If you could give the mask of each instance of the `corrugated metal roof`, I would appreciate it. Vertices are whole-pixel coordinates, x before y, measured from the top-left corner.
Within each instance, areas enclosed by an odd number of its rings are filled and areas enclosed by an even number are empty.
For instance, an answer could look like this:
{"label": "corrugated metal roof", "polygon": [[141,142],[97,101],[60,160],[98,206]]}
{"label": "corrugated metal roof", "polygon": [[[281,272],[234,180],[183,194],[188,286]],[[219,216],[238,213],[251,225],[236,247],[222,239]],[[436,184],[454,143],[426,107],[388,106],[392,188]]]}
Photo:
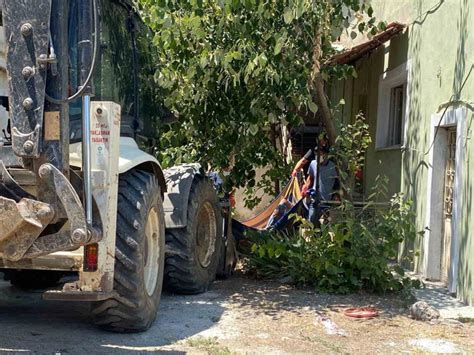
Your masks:
{"label": "corrugated metal roof", "polygon": [[347,64],[351,64],[358,60],[366,54],[374,50],[397,35],[404,31],[405,25],[398,23],[394,22],[390,23],[384,31],[376,35],[370,40],[356,46],[341,53],[335,55],[328,60],[325,64],[330,65]]}

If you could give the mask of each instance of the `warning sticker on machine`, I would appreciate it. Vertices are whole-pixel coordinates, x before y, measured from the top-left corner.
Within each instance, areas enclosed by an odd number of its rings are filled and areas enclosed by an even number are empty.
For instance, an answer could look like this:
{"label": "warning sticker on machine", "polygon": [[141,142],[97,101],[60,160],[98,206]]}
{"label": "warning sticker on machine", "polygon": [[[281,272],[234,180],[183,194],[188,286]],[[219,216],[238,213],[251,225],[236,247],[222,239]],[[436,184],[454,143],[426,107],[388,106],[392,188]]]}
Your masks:
{"label": "warning sticker on machine", "polygon": [[107,143],[109,142],[110,132],[109,127],[107,123],[96,123],[96,124],[93,130],[91,130],[91,135],[92,143]]}

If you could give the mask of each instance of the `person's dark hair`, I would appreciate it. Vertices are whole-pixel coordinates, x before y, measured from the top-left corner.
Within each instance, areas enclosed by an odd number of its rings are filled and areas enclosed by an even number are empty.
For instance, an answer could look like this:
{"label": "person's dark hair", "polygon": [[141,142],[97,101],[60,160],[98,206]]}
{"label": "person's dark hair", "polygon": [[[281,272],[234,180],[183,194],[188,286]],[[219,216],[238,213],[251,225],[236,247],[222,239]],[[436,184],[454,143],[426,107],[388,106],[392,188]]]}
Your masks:
{"label": "person's dark hair", "polygon": [[324,139],[319,141],[319,149],[321,149],[321,152],[325,153],[329,153],[330,151],[330,145],[328,141],[329,140]]}
{"label": "person's dark hair", "polygon": [[325,145],[321,146],[321,151],[324,153],[328,153],[330,152],[330,148],[329,145]]}

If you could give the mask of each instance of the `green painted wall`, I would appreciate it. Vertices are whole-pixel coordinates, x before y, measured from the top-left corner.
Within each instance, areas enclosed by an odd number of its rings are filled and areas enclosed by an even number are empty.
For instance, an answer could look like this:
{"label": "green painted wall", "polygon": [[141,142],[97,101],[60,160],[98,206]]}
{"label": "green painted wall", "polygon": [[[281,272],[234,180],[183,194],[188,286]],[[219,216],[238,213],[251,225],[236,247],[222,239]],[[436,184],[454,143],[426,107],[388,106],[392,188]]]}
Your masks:
{"label": "green painted wall", "polygon": [[402,154],[401,149],[376,149],[375,143],[378,103],[378,87],[379,79],[385,70],[393,69],[407,61],[408,35],[404,34],[392,40],[389,47],[381,47],[356,64],[358,78],[333,83],[331,89],[331,96],[336,103],[338,97],[344,97],[345,105],[336,113],[336,118],[346,123],[352,122],[358,112],[363,111],[368,122],[371,135],[373,139],[367,153],[364,181],[367,194],[374,185],[377,177],[384,175],[389,178],[389,195],[401,191],[401,180],[400,173],[402,166]]}
{"label": "green painted wall", "polygon": [[[389,22],[395,21],[407,24],[406,32],[372,53],[357,63],[359,78],[345,82],[333,83],[330,95],[343,95],[346,99],[346,109],[351,113],[338,116],[347,122],[357,112],[360,99],[367,101],[367,116],[374,139],[376,128],[379,77],[384,71],[393,69],[408,60],[411,64],[409,75],[410,115],[406,118],[407,138],[404,148],[385,151],[376,150],[373,143],[367,153],[366,182],[369,189],[378,174],[386,174],[390,179],[390,192],[402,191],[414,200],[417,214],[417,228],[422,231],[426,226],[429,153],[431,142],[431,116],[439,111],[439,106],[455,99],[472,105],[474,95],[474,1],[470,0],[372,0],[376,17]],[[474,212],[472,204],[474,196],[474,168],[472,164],[474,157],[474,149],[471,130],[473,115],[471,106],[467,120],[466,131],[461,133],[466,137],[462,175],[462,211],[459,223],[460,235],[458,286],[458,296],[469,303],[474,303],[474,232],[474,218],[470,218]],[[421,253],[426,252],[422,248],[422,239],[416,244]],[[420,259],[416,261],[418,270],[421,270]]]}

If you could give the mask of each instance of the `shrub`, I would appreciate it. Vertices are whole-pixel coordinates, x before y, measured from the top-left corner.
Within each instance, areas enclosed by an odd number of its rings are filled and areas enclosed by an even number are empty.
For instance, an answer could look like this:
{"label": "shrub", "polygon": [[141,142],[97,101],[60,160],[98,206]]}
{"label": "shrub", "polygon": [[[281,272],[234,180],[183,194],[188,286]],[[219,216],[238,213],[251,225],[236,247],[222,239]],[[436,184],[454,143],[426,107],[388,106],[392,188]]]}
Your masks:
{"label": "shrub", "polygon": [[370,203],[362,209],[355,208],[349,201],[332,213],[334,221],[322,224],[321,228],[316,228],[308,221],[300,217],[294,216],[295,220],[299,226],[299,231],[271,232],[267,235],[251,236],[253,243],[248,260],[249,266],[255,270],[259,276],[269,278],[291,277],[295,283],[314,286],[319,291],[339,293],[346,293],[362,290],[381,292],[402,290],[404,286],[413,284],[404,274],[403,269],[396,264],[399,243],[415,238],[417,234],[414,225],[414,214],[411,201],[405,201],[401,194],[396,194],[387,206],[382,207],[374,203]]}

